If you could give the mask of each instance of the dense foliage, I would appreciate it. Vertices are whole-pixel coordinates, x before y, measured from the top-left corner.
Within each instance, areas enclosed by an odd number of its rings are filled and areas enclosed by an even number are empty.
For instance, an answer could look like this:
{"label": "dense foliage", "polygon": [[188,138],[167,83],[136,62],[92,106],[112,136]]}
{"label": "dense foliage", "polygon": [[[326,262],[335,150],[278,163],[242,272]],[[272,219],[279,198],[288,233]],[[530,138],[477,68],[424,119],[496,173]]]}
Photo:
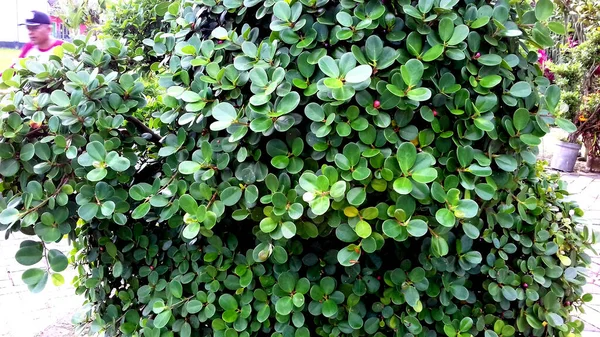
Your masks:
{"label": "dense foliage", "polygon": [[575,120],[580,109],[581,101],[581,84],[583,76],[583,71],[580,64],[572,63],[555,64],[551,63],[549,67],[553,77],[554,82],[561,88],[561,98],[560,107],[557,113],[562,117],[571,120]]}
{"label": "dense foliage", "polygon": [[45,245],[67,236],[75,242],[72,261],[78,269],[77,291],[87,297],[92,332],[129,336],[437,336],[580,336],[583,324],[570,315],[592,296],[583,294],[584,268],[591,260],[586,251],[596,238],[577,223],[582,211],[563,199],[566,186],[555,176],[547,176],[536,162],[536,147],[552,123],[570,127],[568,120],[551,118],[559,102],[559,87],[550,85],[537,64],[537,48],[553,45],[549,33],[561,27],[545,22],[554,9],[549,0],[539,0],[535,9],[527,2],[479,2],[452,0],[388,1],[311,1],[202,0],[169,3],[163,19],[170,29],[145,42],[165,61],[155,69],[165,93],[156,99],[144,96],[144,84],[132,70],[127,46],[116,40],[79,41],[57,48],[50,62],[24,61],[24,70],[4,72],[0,89],[11,89],[2,99],[0,174],[2,178],[0,229],[31,234],[32,240],[24,241],[16,259],[27,266],[46,258],[49,269],[31,268],[22,277],[34,292],[43,289],[49,278],[60,284],[68,258]]}
{"label": "dense foliage", "polygon": [[158,32],[167,31],[169,26],[163,21],[163,17],[167,11],[169,3],[161,0],[119,0],[108,7],[105,13],[105,22],[102,32],[109,37],[119,37],[126,43],[129,54],[130,62],[130,67],[135,69],[138,73],[141,72],[147,73],[151,67],[155,70],[158,70],[158,63],[164,59],[164,53],[158,53],[144,45],[144,40],[150,40],[145,42],[150,44]]}

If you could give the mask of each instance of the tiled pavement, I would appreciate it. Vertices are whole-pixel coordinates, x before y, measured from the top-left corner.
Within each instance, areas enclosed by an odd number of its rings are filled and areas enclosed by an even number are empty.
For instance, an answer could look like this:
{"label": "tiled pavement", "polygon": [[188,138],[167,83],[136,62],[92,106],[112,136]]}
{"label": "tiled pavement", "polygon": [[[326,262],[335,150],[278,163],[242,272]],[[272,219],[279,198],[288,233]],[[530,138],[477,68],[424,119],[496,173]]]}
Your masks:
{"label": "tiled pavement", "polygon": [[[4,232],[0,232],[0,337],[31,337],[36,336],[73,337],[72,332],[63,329],[52,334],[40,333],[46,328],[60,322],[70,322],[70,317],[76,308],[80,307],[84,298],[74,295],[74,288],[69,284],[74,275],[74,270],[70,269],[62,273],[65,278],[65,284],[59,287],[54,286],[49,279],[44,291],[38,294],[31,293],[21,279],[21,274],[30,267],[22,266],[15,261],[15,254],[19,248],[20,242],[28,236],[21,235],[4,240]],[[50,246],[67,253],[69,247],[65,244]],[[44,266],[43,259],[37,266]]]}
{"label": "tiled pavement", "polygon": [[[600,233],[600,175],[597,175],[581,173],[582,174],[563,174],[563,180],[569,183],[568,189],[571,194],[570,198],[576,200],[581,208],[585,211],[584,217],[587,222],[595,232]],[[584,287],[585,292],[593,295],[593,300],[584,306],[585,312],[580,316],[585,324],[585,329],[583,337],[600,337],[600,257],[594,256],[592,259],[592,265],[588,271],[588,284]],[[600,243],[595,248],[600,254]]]}
{"label": "tiled pavement", "polygon": [[[15,254],[24,235],[6,240],[0,237],[0,337],[74,337],[73,333],[69,326],[70,316],[82,304],[83,298],[74,295],[74,289],[68,284],[74,274],[72,270],[65,274],[66,284],[60,287],[55,287],[49,282],[46,289],[41,294],[31,294],[21,280],[21,274],[27,267],[20,266],[14,259]],[[600,233],[600,175],[572,174],[564,174],[563,179],[569,183],[568,190],[572,193],[571,197],[578,201],[579,205],[585,212],[585,218]],[[589,283],[586,287],[586,292],[594,294],[594,300],[585,307],[585,313],[580,316],[587,326],[583,337],[600,337],[600,257],[594,257],[592,266],[589,272]],[[69,250],[65,243],[58,247],[64,251]],[[600,243],[597,250],[600,251]]]}

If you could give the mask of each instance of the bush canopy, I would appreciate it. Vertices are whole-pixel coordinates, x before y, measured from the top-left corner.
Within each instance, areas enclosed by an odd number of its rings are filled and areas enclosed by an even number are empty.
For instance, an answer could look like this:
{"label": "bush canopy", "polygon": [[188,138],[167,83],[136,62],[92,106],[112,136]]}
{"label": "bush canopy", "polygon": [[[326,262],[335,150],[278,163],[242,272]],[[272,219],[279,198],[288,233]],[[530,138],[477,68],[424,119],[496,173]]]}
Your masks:
{"label": "bush canopy", "polygon": [[[554,10],[550,0],[540,0],[534,8],[529,2],[436,0],[403,1],[251,0],[195,0],[157,4],[161,32],[143,41],[145,53],[131,52],[122,41],[85,39],[57,47],[49,62],[22,60],[23,69],[4,71],[0,88],[10,90],[1,100],[0,149],[2,185],[0,229],[29,234],[15,258],[28,267],[44,259],[48,268],[31,267],[22,278],[32,291],[42,291],[49,278],[58,285],[64,281],[61,273],[70,261],[79,272],[73,284],[87,299],[85,322],[91,322],[91,332],[128,336],[302,337],[311,336],[580,336],[584,325],[571,314],[592,297],[583,293],[584,271],[595,236],[579,224],[582,211],[564,198],[566,185],[536,162],[537,146],[553,124],[572,128],[569,121],[552,117],[560,98],[558,87],[550,84],[537,64],[537,48],[552,46],[551,32],[561,32],[560,24],[546,22]],[[162,60],[150,67],[159,86],[148,93],[135,67],[144,53]],[[46,245],[66,237],[75,244],[70,258]]]}

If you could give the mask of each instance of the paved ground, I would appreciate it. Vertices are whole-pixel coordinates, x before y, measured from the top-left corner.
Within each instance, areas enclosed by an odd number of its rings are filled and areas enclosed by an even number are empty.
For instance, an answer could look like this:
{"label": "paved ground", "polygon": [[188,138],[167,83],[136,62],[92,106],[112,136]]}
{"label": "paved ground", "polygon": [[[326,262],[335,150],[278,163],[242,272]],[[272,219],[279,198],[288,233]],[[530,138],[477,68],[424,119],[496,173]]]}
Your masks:
{"label": "paved ground", "polygon": [[[19,244],[27,236],[23,235],[5,240],[3,231],[0,240],[0,337],[31,337],[35,336],[54,337],[69,337],[73,336],[70,320],[72,314],[83,302],[83,298],[74,295],[74,289],[70,284],[75,271],[69,269],[62,274],[65,278],[65,285],[56,288],[49,279],[45,290],[38,294],[32,294],[21,280],[21,274],[30,267],[22,266],[15,261],[15,254],[19,248]],[[69,249],[66,244],[52,246],[66,253]],[[49,326],[53,328],[45,331]]]}
{"label": "paved ground", "polygon": [[[584,216],[587,222],[591,225],[595,232],[600,233],[600,175],[580,173],[581,174],[563,174],[563,179],[569,183],[568,190],[573,194],[569,197],[577,201],[579,205],[585,212]],[[585,292],[593,294],[594,299],[584,307],[584,313],[580,316],[585,324],[585,332],[582,337],[600,337],[600,257],[596,256],[592,258],[592,265],[588,272],[588,284],[584,287]],[[600,254],[600,243],[595,248]]]}

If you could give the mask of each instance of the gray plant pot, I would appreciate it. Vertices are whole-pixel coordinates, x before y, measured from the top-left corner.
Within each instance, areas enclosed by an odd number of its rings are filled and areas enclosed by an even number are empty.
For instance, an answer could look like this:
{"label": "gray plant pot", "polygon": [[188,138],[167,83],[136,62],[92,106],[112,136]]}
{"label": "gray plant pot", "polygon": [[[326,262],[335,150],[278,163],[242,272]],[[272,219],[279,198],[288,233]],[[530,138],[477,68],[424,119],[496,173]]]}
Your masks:
{"label": "gray plant pot", "polygon": [[578,157],[579,152],[581,148],[581,144],[560,141],[556,145],[552,158],[550,165],[553,169],[565,172],[573,172],[574,167]]}

